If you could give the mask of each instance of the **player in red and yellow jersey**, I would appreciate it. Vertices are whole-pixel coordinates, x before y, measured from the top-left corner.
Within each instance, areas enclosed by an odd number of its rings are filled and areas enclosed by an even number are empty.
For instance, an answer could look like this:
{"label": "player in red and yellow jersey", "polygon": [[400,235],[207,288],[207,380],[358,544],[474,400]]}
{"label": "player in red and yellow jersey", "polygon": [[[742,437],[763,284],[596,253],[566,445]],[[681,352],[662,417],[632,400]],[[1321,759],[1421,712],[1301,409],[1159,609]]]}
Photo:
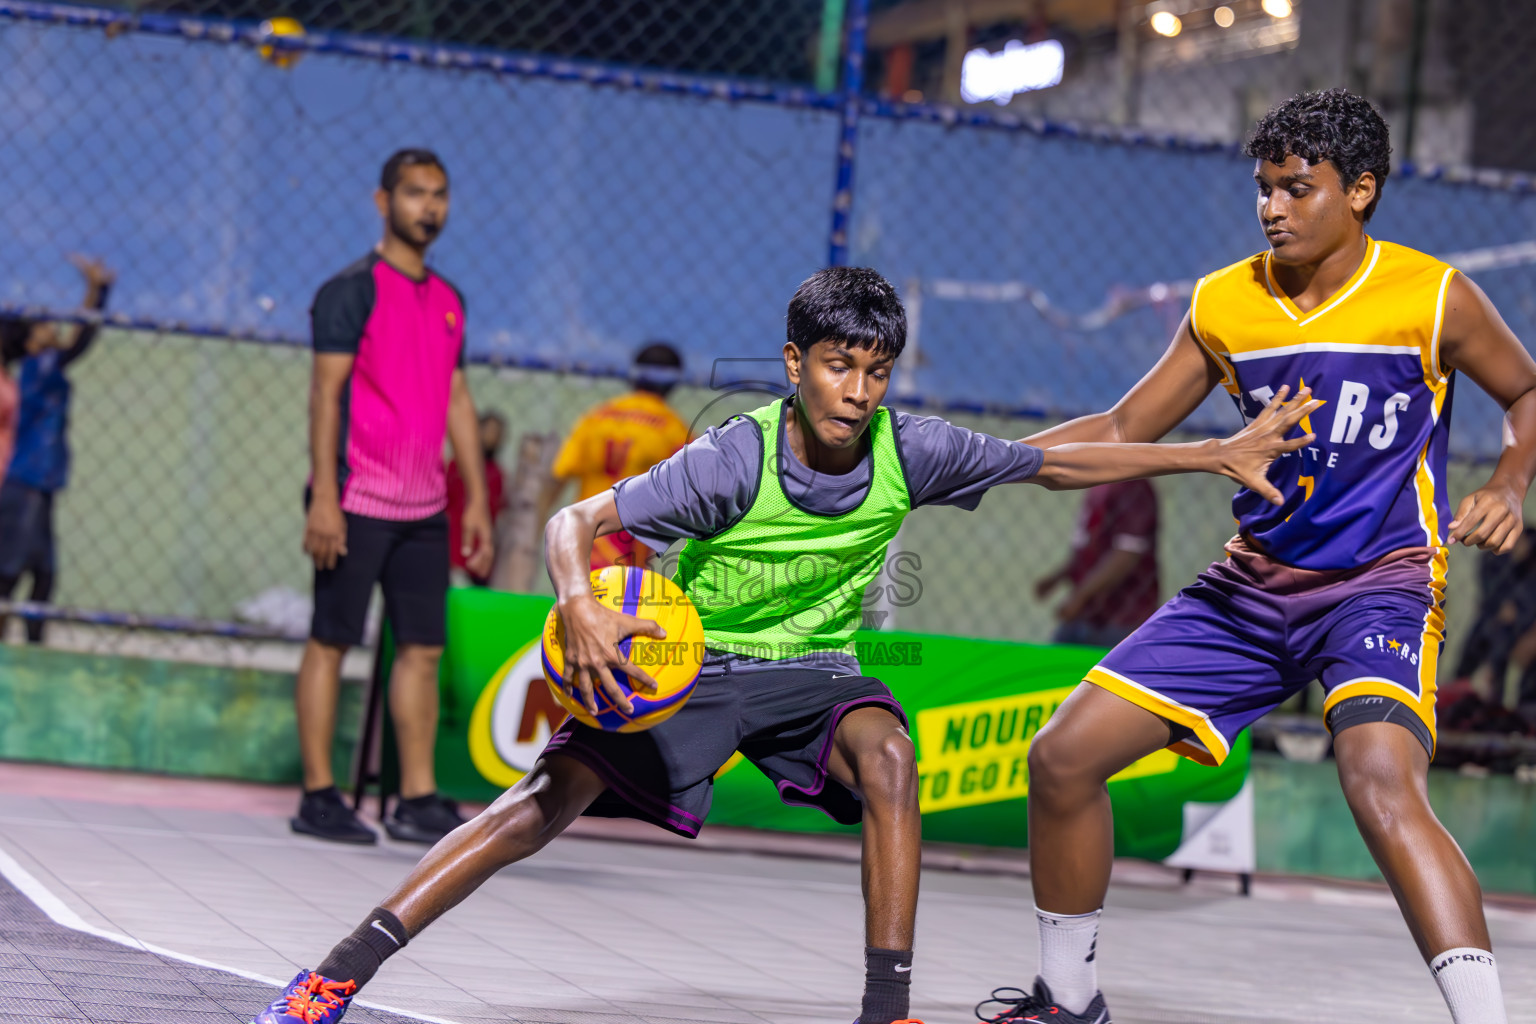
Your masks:
{"label": "player in red and yellow jersey", "polygon": [[[1204,763],[1221,763],[1237,733],[1314,679],[1320,679],[1342,787],[1363,838],[1390,886],[1457,1024],[1504,1024],[1506,1017],[1476,876],[1428,803],[1426,777],[1435,742],[1435,677],[1443,634],[1447,550],[1454,542],[1507,552],[1523,530],[1522,503],[1536,473],[1536,364],[1480,289],[1453,268],[1425,254],[1366,235],[1390,168],[1389,128],[1367,101],[1342,89],[1294,96],[1264,117],[1248,145],[1268,250],[1200,279],[1188,314],[1162,360],[1110,411],[1065,423],[1027,440],[1042,448],[1077,442],[1153,442],[1182,422],[1216,386],[1224,387],[1246,420],[1283,387],[1307,387],[1324,404],[1300,424],[1315,440],[1271,465],[1268,478],[1285,499],[1279,507],[1246,489],[1233,500],[1239,531],[1228,552],[1094,667],[1035,740],[1029,753],[1029,845],[1040,935],[1040,974],[1031,993],[1003,989],[993,994],[1006,1008],[989,1020],[1106,1024],[1110,1018],[1095,976],[1095,938],[1114,853],[1107,779],[1165,746]],[[1488,482],[1450,511],[1445,475],[1452,394],[1458,373],[1471,379],[1505,408],[1510,437]]]}
{"label": "player in red and yellow jersey", "polygon": [[[577,483],[577,502],[611,489],[618,481],[641,474],[678,452],[690,439],[689,427],[665,401],[682,374],[682,359],[672,346],[663,342],[650,343],[636,355],[630,392],[595,406],[580,418],[565,441],[553,465],[551,486],[545,489],[541,519],[545,519],[571,481]],[[644,565],[652,553],[626,531],[599,538],[592,547],[591,568],[595,570],[614,565]]]}

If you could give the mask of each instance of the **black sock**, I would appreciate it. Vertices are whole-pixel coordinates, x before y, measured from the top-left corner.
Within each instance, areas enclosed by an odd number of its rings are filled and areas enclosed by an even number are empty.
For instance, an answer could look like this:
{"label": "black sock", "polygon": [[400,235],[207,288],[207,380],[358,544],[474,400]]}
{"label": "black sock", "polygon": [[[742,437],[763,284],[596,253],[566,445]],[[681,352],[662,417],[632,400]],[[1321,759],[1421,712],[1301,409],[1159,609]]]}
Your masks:
{"label": "black sock", "polygon": [[912,952],[866,947],[866,979],[859,1024],[891,1024],[895,1021],[908,1019],[910,1007],[910,982],[912,963]]}
{"label": "black sock", "polygon": [[374,976],[384,960],[407,944],[409,937],[405,927],[394,914],[382,908],[375,908],[353,933],[339,942],[315,971],[324,977],[336,981],[352,981],[360,988]]}

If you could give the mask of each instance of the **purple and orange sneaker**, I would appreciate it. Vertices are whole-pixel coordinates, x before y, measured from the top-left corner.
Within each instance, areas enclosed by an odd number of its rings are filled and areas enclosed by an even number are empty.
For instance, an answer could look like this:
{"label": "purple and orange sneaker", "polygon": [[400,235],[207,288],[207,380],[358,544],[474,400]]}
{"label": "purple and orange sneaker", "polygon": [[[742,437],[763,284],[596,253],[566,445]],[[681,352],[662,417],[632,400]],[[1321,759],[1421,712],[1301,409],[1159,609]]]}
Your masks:
{"label": "purple and orange sneaker", "polygon": [[254,1018],[253,1024],[335,1024],[340,1021],[358,988],[353,981],[336,981],[309,971],[300,971],[278,998]]}

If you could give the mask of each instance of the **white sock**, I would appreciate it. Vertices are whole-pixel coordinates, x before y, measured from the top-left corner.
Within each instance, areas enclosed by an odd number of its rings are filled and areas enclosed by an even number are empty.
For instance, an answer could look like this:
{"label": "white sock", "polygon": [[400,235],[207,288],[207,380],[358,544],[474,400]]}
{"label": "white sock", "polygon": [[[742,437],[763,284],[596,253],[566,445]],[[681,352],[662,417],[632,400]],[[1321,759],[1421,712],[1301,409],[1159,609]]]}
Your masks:
{"label": "white sock", "polygon": [[1507,1024],[1507,1017],[1494,957],[1491,952],[1470,947],[1461,947],[1445,951],[1430,959],[1429,964],[1433,976],[1451,1012],[1454,1024]]}
{"label": "white sock", "polygon": [[1101,910],[1079,915],[1056,915],[1037,908],[1036,912],[1040,941],[1040,975],[1050,989],[1055,1002],[1068,1012],[1079,1013],[1086,1009],[1098,991],[1096,971],[1096,941]]}

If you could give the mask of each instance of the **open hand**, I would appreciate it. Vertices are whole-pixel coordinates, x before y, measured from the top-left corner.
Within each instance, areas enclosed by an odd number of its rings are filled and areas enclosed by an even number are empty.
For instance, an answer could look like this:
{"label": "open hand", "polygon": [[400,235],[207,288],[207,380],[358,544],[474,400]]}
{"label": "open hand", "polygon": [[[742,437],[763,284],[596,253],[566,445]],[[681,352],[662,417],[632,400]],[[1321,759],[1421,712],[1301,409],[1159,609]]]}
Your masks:
{"label": "open hand", "polygon": [[1449,527],[1449,541],[1502,554],[1508,553],[1520,538],[1524,528],[1522,502],[1513,489],[1493,482],[1466,496],[1458,506]]}
{"label": "open hand", "polygon": [[621,649],[621,642],[626,638],[639,635],[664,640],[666,632],[657,622],[623,614],[601,604],[590,594],[559,603],[559,611],[564,627],[565,677],[579,693],[583,704],[594,717],[599,713],[595,696],[595,687],[601,685],[613,703],[627,713],[633,712],[633,705],[614,677],[615,669],[627,676],[633,690],[654,694],[658,687],[651,676],[633,664]]}
{"label": "open hand", "polygon": [[115,280],[115,273],[102,262],[79,254],[70,254],[68,258],[86,280],[88,285],[92,287],[101,287],[112,284]]}
{"label": "open hand", "polygon": [[1312,444],[1316,434],[1309,433],[1290,439],[1285,438],[1304,418],[1324,403],[1311,398],[1310,388],[1301,389],[1292,402],[1285,402],[1290,387],[1282,385],[1261,413],[1245,427],[1227,439],[1217,442],[1217,471],[1263,497],[1273,505],[1283,505],[1284,499],[1280,492],[1267,478],[1267,470],[1276,457]]}

